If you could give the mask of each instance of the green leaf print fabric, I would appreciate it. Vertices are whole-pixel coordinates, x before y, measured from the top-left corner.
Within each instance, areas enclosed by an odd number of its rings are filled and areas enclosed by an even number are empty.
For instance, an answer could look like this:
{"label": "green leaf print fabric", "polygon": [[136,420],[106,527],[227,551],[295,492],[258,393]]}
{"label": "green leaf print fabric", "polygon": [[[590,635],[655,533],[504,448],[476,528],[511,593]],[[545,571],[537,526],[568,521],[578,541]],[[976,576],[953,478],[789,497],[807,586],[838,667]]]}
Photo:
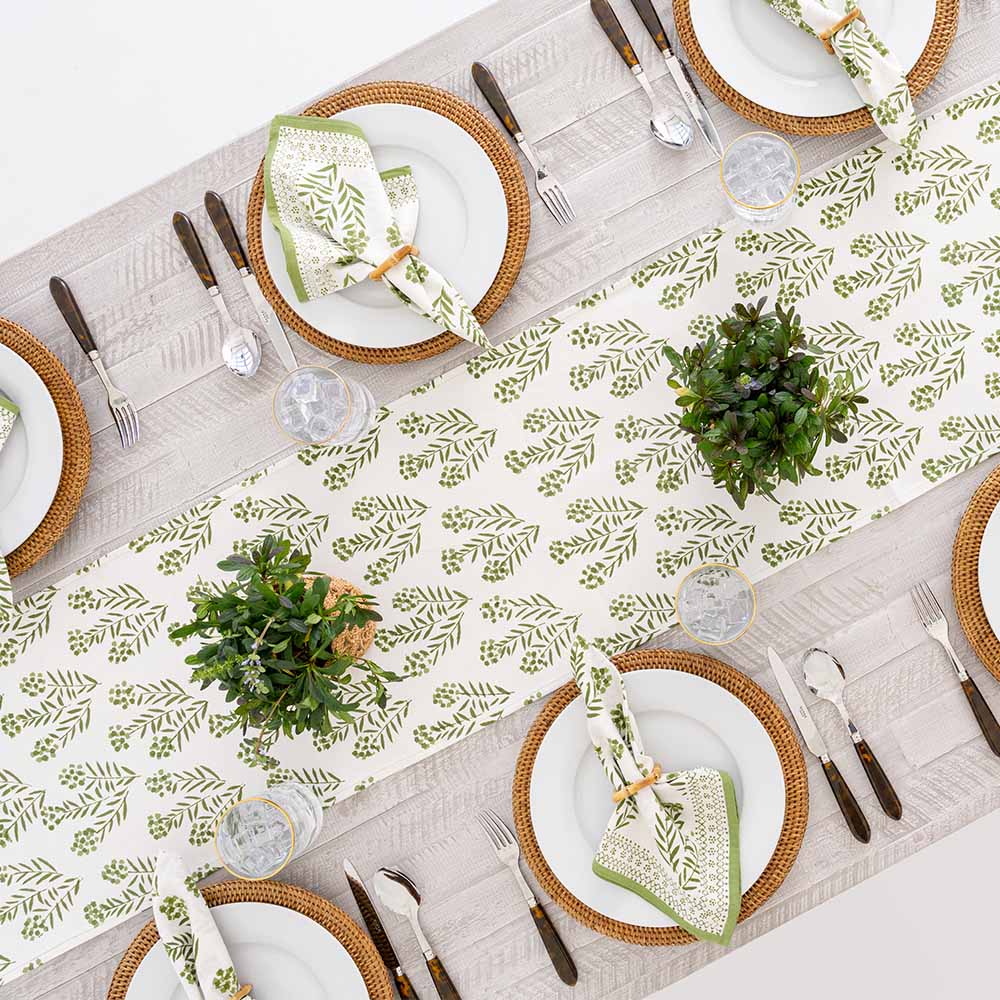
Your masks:
{"label": "green leaf print fabric", "polygon": [[[571,676],[571,651],[581,633],[606,655],[637,646],[673,625],[676,585],[689,569],[708,560],[736,563],[754,580],[815,552],[1000,451],[1000,84],[960,99],[927,124],[917,150],[875,146],[803,182],[798,207],[774,230],[746,230],[737,223],[700,233],[614,285],[516,335],[381,410],[371,431],[349,446],[313,446],[174,517],[86,569],[21,600],[0,631],[0,978],[9,978],[148,907],[159,850],[177,852],[188,872],[216,864],[211,842],[216,817],[234,799],[288,779],[307,783],[328,807],[551,692]],[[189,682],[189,641],[175,646],[168,630],[190,618],[189,587],[223,579],[216,563],[273,531],[310,551],[316,568],[350,580],[378,596],[382,615],[371,657],[403,678],[380,706],[362,689],[347,696],[369,710],[320,739],[303,736],[278,743],[271,768],[250,767],[221,692]],[[828,373],[850,368],[871,398],[846,441],[820,452],[820,476],[778,492],[778,504],[752,497],[743,512],[710,484],[689,437],[680,432],[661,346],[689,344],[738,298],[765,296],[799,308]]]}
{"label": "green leaf print fabric", "polygon": [[624,679],[612,660],[581,638],[576,641],[572,657],[574,676],[586,706],[588,735],[612,789],[618,791],[650,775],[656,763],[661,765],[662,775],[652,784],[611,807],[612,814],[593,861],[593,873],[644,898],[698,938],[728,945],[738,916],[741,900],[738,815],[732,778],[724,772],[706,767],[672,772],[668,761],[656,762],[645,752],[638,724],[630,708]]}
{"label": "green leaf print fabric", "polygon": [[[411,244],[416,229],[418,210],[417,188],[409,167],[403,166],[379,173],[363,131],[351,122],[304,116],[278,116],[272,121],[265,163],[265,195],[269,218],[281,236],[288,271],[300,302],[337,292],[363,279],[401,247]],[[458,289],[421,257],[409,254],[385,273],[381,283],[405,305],[438,326],[488,349],[490,345],[479,323]]]}
{"label": "green leaf print fabric", "polygon": [[[0,550],[0,626],[8,618],[13,609],[13,591],[3,552]],[[0,394],[0,451],[10,437],[19,412],[17,405]]]}
{"label": "green leaf print fabric", "polygon": [[190,1000],[230,1000],[242,985],[227,948],[201,892],[177,855],[169,852],[161,852],[156,863],[156,890],[152,900],[154,919],[164,949],[180,980],[186,997]]}
{"label": "green leaf print fabric", "polygon": [[[912,146],[919,140],[920,126],[917,120],[904,70],[894,55],[871,27],[859,17],[837,30],[831,40],[835,55],[880,129],[892,142],[905,146]],[[777,12],[790,22],[817,38],[837,25],[845,16],[859,7],[857,0],[764,0]]]}

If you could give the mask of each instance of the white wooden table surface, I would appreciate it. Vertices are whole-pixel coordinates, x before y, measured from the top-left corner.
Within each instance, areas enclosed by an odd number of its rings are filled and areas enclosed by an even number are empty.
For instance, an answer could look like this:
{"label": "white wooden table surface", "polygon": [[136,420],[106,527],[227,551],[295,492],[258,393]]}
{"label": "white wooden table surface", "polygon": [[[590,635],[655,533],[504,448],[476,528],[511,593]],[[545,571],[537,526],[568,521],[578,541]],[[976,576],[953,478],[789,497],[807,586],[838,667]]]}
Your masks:
{"label": "white wooden table surface", "polygon": [[[0,313],[26,326],[58,354],[81,389],[94,437],[91,477],[79,516],[52,555],[15,583],[20,596],[47,584],[286,452],[269,418],[270,394],[279,369],[271,351],[255,381],[237,381],[220,366],[218,318],[170,230],[170,214],[180,208],[204,223],[201,198],[207,187],[221,191],[242,219],[249,187],[266,143],[262,128],[0,265]],[[939,648],[927,641],[911,610],[907,588],[924,576],[948,603],[950,550],[959,518],[972,492],[994,463],[988,462],[833,546],[772,576],[762,587],[760,621],[724,657],[776,694],[763,654],[768,643],[793,656],[814,643],[834,650],[849,669],[850,704],[905,803],[900,824],[884,819],[852,754],[842,752],[842,767],[873,823],[873,842],[865,847],[851,839],[814,761],[810,765],[810,824],[798,862],[779,892],[733,937],[737,947],[1000,806],[1000,762],[986,747]],[[365,74],[361,79],[413,79],[447,88],[486,110],[468,75],[472,59],[487,61],[501,81],[526,131],[557,170],[578,210],[578,223],[561,231],[533,198],[533,235],[519,282],[487,330],[496,341],[569,303],[726,215],[713,160],[700,143],[684,154],[666,153],[648,134],[645,99],[593,20],[586,0],[502,0],[493,6]],[[340,804],[329,813],[321,843],[287,869],[285,876],[354,912],[339,863],[347,855],[366,876],[381,864],[398,865],[411,874],[424,892],[426,925],[465,998],[638,1000],[713,960],[723,949],[703,944],[676,949],[642,949],[600,937],[548,906],[581,971],[573,991],[559,984],[509,875],[486,849],[473,813],[488,804],[508,816],[513,763],[538,706],[519,713]],[[93,1000],[103,995],[122,952],[147,917],[143,915],[101,935],[0,991],[1,1000]],[[993,80],[1000,69],[1000,2],[965,0],[956,46],[919,108],[932,111],[963,90]],[[128,390],[142,410],[142,445],[122,452],[96,377],[50,301],[46,281],[54,273],[70,281],[116,382]],[[343,363],[343,371],[366,381],[380,401],[388,401],[467,356],[462,348],[424,363],[378,369]],[[796,141],[806,169],[818,168],[875,139],[868,134]],[[665,87],[663,65],[629,4],[617,3],[619,13],[657,87]],[[434,995],[412,938],[391,917],[386,921],[421,996]],[[216,240],[205,241],[233,311],[249,321],[249,305]],[[1000,690],[961,640],[958,647],[994,709],[1000,712]],[[708,104],[725,141],[746,130],[746,123],[709,96]],[[821,729],[838,732],[831,706],[815,708]],[[328,359],[295,338],[300,361]],[[668,634],[662,645],[684,647],[682,638]],[[778,979],[774,996],[793,995]]]}

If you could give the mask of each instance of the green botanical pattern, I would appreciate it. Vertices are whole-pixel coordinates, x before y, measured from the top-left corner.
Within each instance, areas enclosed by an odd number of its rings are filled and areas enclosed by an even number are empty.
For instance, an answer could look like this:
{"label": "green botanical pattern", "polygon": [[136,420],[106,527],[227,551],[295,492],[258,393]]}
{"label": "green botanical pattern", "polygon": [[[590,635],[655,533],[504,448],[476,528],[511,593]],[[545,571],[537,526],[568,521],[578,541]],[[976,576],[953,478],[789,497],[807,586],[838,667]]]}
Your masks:
{"label": "green botanical pattern", "polygon": [[871,199],[874,194],[878,164],[885,154],[880,147],[874,146],[847,160],[828,171],[805,181],[800,185],[797,198],[799,206],[803,206],[815,199],[823,199],[825,203],[819,217],[820,224],[827,229],[836,229],[845,225],[853,216],[856,210]]}
{"label": "green botanical pattern", "polygon": [[639,524],[646,511],[646,507],[625,498],[604,496],[578,499],[569,504],[566,510],[567,520],[582,527],[569,538],[557,538],[549,544],[549,555],[559,565],[578,557],[586,557],[589,561],[583,566],[579,579],[580,585],[586,589],[595,589],[607,583],[621,567],[636,555]]}
{"label": "green botanical pattern", "polygon": [[222,811],[243,795],[244,784],[233,784],[208,766],[198,765],[191,769],[173,772],[160,769],[145,780],[145,786],[147,791],[165,800],[164,811],[156,811],[149,814],[146,821],[149,835],[153,840],[161,840],[175,830],[184,830],[192,847],[209,844],[214,836],[214,822]]}
{"label": "green botanical pattern", "polygon": [[482,567],[482,579],[494,584],[512,576],[525,559],[530,555],[539,536],[540,527],[519,517],[508,507],[502,504],[493,504],[482,508],[467,508],[455,507],[445,510],[442,515],[443,527],[460,535],[472,532],[461,544],[443,549],[441,556],[442,568],[449,575],[459,572],[465,564],[480,562]]}
{"label": "green botanical pattern", "polygon": [[955,445],[956,449],[945,455],[930,457],[922,461],[921,472],[931,482],[936,482],[947,476],[955,475],[974,467],[983,460],[1000,452],[1000,417],[995,412],[980,415],[945,418],[940,424],[939,433],[942,439]]}
{"label": "green botanical pattern", "polygon": [[708,562],[719,562],[740,566],[755,537],[756,527],[753,523],[739,523],[727,509],[715,503],[704,507],[687,510],[668,506],[656,516],[656,527],[666,535],[680,535],[676,546],[657,552],[657,565],[659,573],[668,579],[676,577],[682,569]]}
{"label": "green botanical pattern", "polygon": [[872,489],[881,489],[899,477],[915,454],[922,435],[922,427],[918,425],[908,426],[886,410],[875,408],[862,414],[855,425],[849,444],[826,460],[825,469],[827,476],[834,481],[839,481],[860,470],[867,470],[866,483]]}
{"label": "green botanical pattern", "polygon": [[684,305],[692,295],[714,279],[718,272],[718,259],[719,247],[724,235],[724,229],[714,229],[670,252],[663,257],[641,268],[631,276],[632,283],[642,289],[654,279],[671,278],[675,280],[663,286],[659,301],[660,305],[668,309],[675,309]]}
{"label": "green botanical pattern", "polygon": [[88,923],[96,928],[110,920],[122,919],[147,907],[150,893],[155,890],[155,857],[139,857],[117,858],[107,862],[100,871],[104,882],[117,888],[112,895],[100,900],[93,900],[84,905],[84,914]]}
{"label": "green botanical pattern", "polygon": [[880,369],[880,378],[888,387],[905,378],[919,379],[920,383],[913,390],[910,397],[910,406],[917,411],[931,409],[939,402],[948,390],[959,383],[965,375],[966,342],[974,333],[971,327],[948,320],[902,324],[895,332],[896,342],[914,349],[913,353],[896,361],[884,363]]}
{"label": "green botanical pattern", "polygon": [[922,253],[927,246],[927,240],[917,235],[898,232],[864,233],[854,238],[849,247],[853,255],[866,261],[867,265],[852,273],[839,274],[834,278],[833,289],[846,300],[859,291],[882,290],[868,301],[864,316],[873,321],[885,319],[910,295],[920,288],[922,280]]}
{"label": "green botanical pattern", "polygon": [[50,760],[87,730],[91,723],[93,696],[99,682],[92,677],[75,671],[37,672],[32,671],[20,680],[19,691],[26,699],[24,708],[19,713],[6,713],[0,717],[0,728],[8,737],[15,737],[25,730],[38,732],[30,754],[36,761],[43,762]]}
{"label": "green botanical pattern", "polygon": [[239,540],[236,544],[236,551],[245,553],[258,546],[265,537],[272,535],[279,535],[290,540],[295,546],[309,553],[325,534],[329,525],[329,515],[315,512],[297,496],[289,493],[274,497],[255,498],[239,501],[232,506],[232,514],[239,522],[259,528],[253,536]]}
{"label": "green botanical pattern", "polygon": [[505,341],[490,352],[476,356],[467,363],[467,370],[475,380],[499,371],[505,373],[495,381],[493,387],[494,398],[500,402],[509,403],[519,400],[529,385],[548,370],[553,336],[562,328],[562,320],[551,317],[542,323],[529,328]]}
{"label": "green botanical pattern", "polygon": [[85,826],[75,829],[70,848],[73,854],[81,856],[94,853],[110,832],[127,818],[127,804],[130,788],[140,775],[127,767],[113,763],[88,763],[82,764],[69,764],[59,772],[59,782],[66,790],[76,794],[59,803],[44,806],[41,811],[41,820],[52,831],[66,823],[86,822]]}
{"label": "green botanical pattern", "polygon": [[221,498],[213,498],[172,519],[165,524],[130,542],[128,547],[135,552],[141,552],[153,545],[170,547],[161,552],[157,566],[158,571],[166,575],[174,575],[186,567],[194,555],[211,543],[212,515],[221,502]]}
{"label": "green botanical pattern", "polygon": [[895,208],[900,215],[909,216],[918,209],[931,205],[935,207],[934,216],[937,221],[944,224],[950,223],[970,210],[985,190],[991,171],[990,163],[976,163],[957,147],[948,145],[938,149],[907,150],[892,160],[895,168],[906,175],[915,174],[920,178],[917,187],[898,192],[895,197]]}
{"label": "green botanical pattern", "polygon": [[0,635],[0,668],[9,666],[27,651],[31,645],[46,635],[50,626],[52,605],[56,594],[55,588],[50,587],[22,601],[15,606],[15,610],[5,622],[3,631]]}
{"label": "green botanical pattern", "polygon": [[428,725],[423,723],[415,728],[413,735],[419,747],[425,749],[442,742],[452,742],[469,735],[476,730],[499,720],[512,692],[495,684],[483,682],[467,683],[446,682],[435,689],[432,703],[448,712],[446,716]]}
{"label": "green botanical pattern", "polygon": [[364,497],[354,502],[352,513],[354,517],[369,524],[368,528],[348,537],[336,538],[333,543],[333,553],[343,559],[351,559],[359,553],[380,553],[365,570],[365,581],[374,585],[384,583],[407,559],[420,552],[421,526],[428,509],[427,505],[419,501],[400,496]]}
{"label": "green botanical pattern", "polygon": [[110,689],[108,697],[112,705],[128,713],[127,721],[113,724],[108,731],[108,740],[113,750],[120,752],[130,749],[133,740],[149,739],[148,754],[152,759],[162,759],[180,750],[198,731],[207,717],[209,702],[193,696],[189,687],[170,679],[142,684],[121,682]]}
{"label": "green botanical pattern", "polygon": [[826,277],[834,259],[834,248],[820,246],[801,229],[791,228],[786,230],[770,232],[747,231],[736,237],[736,248],[749,256],[763,255],[764,262],[757,272],[741,271],[734,276],[738,296],[754,299],[770,289],[780,304],[786,307],[793,305],[817,289]]}
{"label": "green botanical pattern", "polygon": [[592,324],[587,320],[569,333],[570,342],[585,350],[593,348],[600,349],[593,360],[571,366],[569,373],[570,386],[577,390],[587,389],[596,382],[608,381],[608,390],[613,396],[624,397],[632,395],[644,386],[665,364],[664,347],[668,342],[666,338],[653,336],[632,320],[624,319],[606,324]]}
{"label": "green botanical pattern", "polygon": [[533,675],[551,666],[556,659],[566,654],[577,634],[581,615],[563,610],[545,595],[536,593],[523,597],[504,598],[499,596],[488,599],[480,606],[483,619],[486,623],[506,625],[505,632],[498,638],[483,639],[480,645],[480,658],[485,666],[491,667],[508,657],[517,655],[519,670]]}
{"label": "green botanical pattern", "polygon": [[525,415],[522,424],[524,432],[541,437],[537,442],[521,449],[512,449],[504,455],[505,464],[512,473],[520,474],[530,467],[539,466],[546,470],[539,479],[537,491],[547,498],[564,491],[565,487],[594,461],[596,450],[596,429],[601,419],[600,414],[577,407],[547,407],[532,410]]}
{"label": "green botanical pattern", "polygon": [[817,500],[813,501],[791,500],[781,504],[779,518],[784,524],[800,528],[801,532],[797,537],[777,542],[766,542],[761,549],[762,558],[771,566],[777,566],[792,559],[798,559],[817,551],[825,544],[843,537],[852,530],[859,510],[856,506],[845,501],[833,500]]}
{"label": "green botanical pattern", "polygon": [[53,929],[65,916],[75,901],[81,887],[81,878],[63,873],[47,859],[36,857],[26,861],[0,865],[0,883],[11,889],[0,904],[0,925],[14,922],[18,923],[21,937],[29,941],[40,937]]}
{"label": "green botanical pattern", "polygon": [[941,294],[946,306],[955,307],[962,303],[966,292],[982,297],[981,307],[984,315],[989,316],[1000,315],[1000,263],[1000,235],[988,239],[965,242],[955,240],[944,245],[940,251],[940,258],[945,264],[967,268],[960,280],[946,283],[941,286]]}
{"label": "green botanical pattern", "polygon": [[399,456],[399,470],[402,480],[412,480],[431,468],[438,470],[438,484],[443,487],[452,488],[464,482],[480,468],[490,453],[496,439],[496,429],[482,427],[463,410],[452,409],[447,411],[427,414],[410,413],[400,418],[398,422],[400,432],[423,445],[419,451],[404,453]]}
{"label": "green botanical pattern", "polygon": [[447,651],[457,646],[461,639],[461,626],[470,597],[444,587],[409,587],[397,592],[393,599],[393,609],[412,616],[391,627],[380,629],[376,634],[376,646],[384,651],[407,646],[411,648],[404,660],[407,675],[414,676],[428,672]]}
{"label": "green botanical pattern", "polygon": [[878,339],[870,339],[842,321],[835,321],[829,324],[809,328],[808,333],[810,342],[825,353],[826,357],[822,365],[823,373],[829,378],[841,373],[852,373],[859,382],[869,375],[879,355],[880,343]]}
{"label": "green botanical pattern", "polygon": [[71,593],[68,598],[70,607],[88,617],[97,612],[101,613],[97,619],[83,628],[71,629],[67,634],[69,649],[77,657],[97,646],[106,646],[106,655],[111,663],[121,663],[142,652],[158,634],[165,620],[167,606],[147,599],[134,584],[124,583],[119,585],[93,590],[84,586]]}

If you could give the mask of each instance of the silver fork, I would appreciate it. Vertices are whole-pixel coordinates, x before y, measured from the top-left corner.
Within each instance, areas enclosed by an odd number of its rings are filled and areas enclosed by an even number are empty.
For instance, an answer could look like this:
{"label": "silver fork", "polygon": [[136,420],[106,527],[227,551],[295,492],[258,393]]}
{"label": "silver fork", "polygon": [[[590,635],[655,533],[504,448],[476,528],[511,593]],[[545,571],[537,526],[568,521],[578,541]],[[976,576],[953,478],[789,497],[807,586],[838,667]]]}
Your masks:
{"label": "silver fork", "polygon": [[533,169],[535,176],[535,186],[540,199],[560,225],[567,225],[577,217],[561,185],[537,155],[521,129],[509,104],[490,70],[483,63],[476,62],[471,66],[474,80],[488,102]]}
{"label": "silver fork", "polygon": [[1000,757],[1000,725],[985,699],[959,659],[950,641],[948,623],[942,608],[933,592],[925,581],[921,581],[911,590],[910,595],[925,631],[944,648],[948,655],[975,717],[991,750]]}
{"label": "silver fork", "polygon": [[477,816],[478,820],[502,863],[510,869],[535,921],[536,927],[560,979],[569,985],[577,983],[578,975],[574,962],[557,932],[522,875],[519,865],[520,849],[518,842],[506,824],[494,810],[486,809]]}
{"label": "silver fork", "polygon": [[118,389],[110,379],[89,329],[72,292],[65,280],[59,277],[51,277],[49,285],[51,294],[72,333],[94,366],[107,392],[109,405],[123,448],[130,448],[138,442],[139,430],[137,412],[129,397]]}

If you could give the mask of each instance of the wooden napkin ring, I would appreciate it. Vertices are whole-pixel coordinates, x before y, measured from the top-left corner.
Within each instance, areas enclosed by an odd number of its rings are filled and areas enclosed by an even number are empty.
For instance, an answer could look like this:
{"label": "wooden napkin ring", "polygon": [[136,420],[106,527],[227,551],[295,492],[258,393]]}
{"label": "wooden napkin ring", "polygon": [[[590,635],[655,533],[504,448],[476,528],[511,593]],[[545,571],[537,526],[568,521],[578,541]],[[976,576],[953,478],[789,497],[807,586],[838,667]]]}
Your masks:
{"label": "wooden napkin ring", "polygon": [[636,794],[641,790],[655,783],[660,777],[662,773],[662,767],[656,762],[647,776],[625,787],[614,792],[612,796],[613,803],[617,804]]}
{"label": "wooden napkin ring", "polygon": [[401,262],[407,256],[419,256],[420,250],[411,244],[405,244],[397,249],[367,276],[372,280],[381,280],[384,274]]}
{"label": "wooden napkin ring", "polygon": [[229,1000],[243,1000],[252,992],[252,984],[247,984],[240,987],[240,988]]}
{"label": "wooden napkin ring", "polygon": [[862,11],[860,8],[855,8],[834,25],[825,31],[820,33],[818,37],[823,43],[826,50],[829,54],[834,55],[835,51],[832,42],[832,38],[844,27],[855,20],[860,19],[863,23],[867,23]]}

